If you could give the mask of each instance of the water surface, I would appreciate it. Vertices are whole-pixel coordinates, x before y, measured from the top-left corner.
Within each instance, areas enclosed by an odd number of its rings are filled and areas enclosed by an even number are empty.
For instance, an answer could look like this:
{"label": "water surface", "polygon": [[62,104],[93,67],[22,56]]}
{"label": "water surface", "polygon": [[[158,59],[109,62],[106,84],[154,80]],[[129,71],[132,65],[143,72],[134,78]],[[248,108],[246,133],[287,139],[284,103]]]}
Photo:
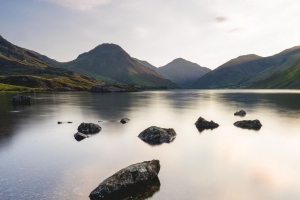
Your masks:
{"label": "water surface", "polygon": [[[147,160],[159,159],[161,164],[158,187],[152,194],[151,200],[178,199],[213,200],[256,199],[300,199],[300,92],[284,90],[171,90],[167,91],[149,91],[136,93],[96,94],[85,92],[46,94],[37,94],[32,96],[32,105],[13,107],[10,102],[12,94],[0,94],[0,199],[87,199],[90,192],[103,180],[128,165]],[[172,143],[152,146],[140,140],[137,135],[145,129],[152,125],[168,128],[174,128],[178,136]],[[97,123],[103,128],[100,133],[79,142],[73,138],[81,121]],[[242,119],[259,119],[264,126],[258,131],[246,130],[233,126],[234,122]],[[199,132],[194,125],[199,116],[217,122],[220,126],[216,129]],[[247,115],[242,118],[232,114],[241,109],[246,110]],[[130,123],[124,125],[118,122],[123,116],[131,119]],[[58,125],[56,121],[73,122]]]}

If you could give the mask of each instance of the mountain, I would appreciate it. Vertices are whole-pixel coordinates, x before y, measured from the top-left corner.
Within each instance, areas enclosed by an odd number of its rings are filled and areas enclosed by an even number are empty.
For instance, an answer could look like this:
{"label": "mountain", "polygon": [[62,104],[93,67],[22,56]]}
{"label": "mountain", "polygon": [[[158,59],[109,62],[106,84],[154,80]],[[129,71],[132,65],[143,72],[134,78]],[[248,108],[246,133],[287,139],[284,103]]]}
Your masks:
{"label": "mountain", "polygon": [[262,57],[252,54],[248,55],[240,56],[225,63],[219,67],[203,76],[190,86],[192,88],[206,89],[225,88],[247,88],[260,82],[295,65],[300,59],[300,46],[296,46],[269,57]]}
{"label": "mountain", "polygon": [[133,58],[134,60],[147,67],[155,71],[157,70],[157,67],[153,66],[153,65],[146,61],[140,60],[136,58]]}
{"label": "mountain", "polygon": [[156,71],[163,76],[167,78],[181,87],[185,87],[191,84],[201,77],[207,73],[211,71],[211,70],[205,67],[201,67],[200,65],[191,62],[181,58],[177,58],[171,62],[166,65],[162,67],[157,68]]}
{"label": "mountain", "polygon": [[139,85],[148,88],[177,88],[178,86],[147,67],[141,64],[134,59],[126,52],[119,46],[114,44],[102,44],[89,51],[78,56],[75,60],[68,62],[61,63],[52,61],[48,61],[55,65],[63,68],[76,71],[76,72],[90,76],[99,80],[103,80],[104,78],[121,83],[128,84]]}
{"label": "mountain", "polygon": [[275,74],[267,79],[253,85],[249,88],[258,89],[300,89],[300,61],[293,66],[279,73]]}
{"label": "mountain", "polygon": [[31,51],[17,46],[9,42],[1,36],[0,37],[0,90],[49,90],[67,88],[79,90],[86,90],[90,89],[94,85],[100,82],[95,80],[95,79],[80,75],[72,71],[55,67],[49,63],[39,58],[36,54]]}

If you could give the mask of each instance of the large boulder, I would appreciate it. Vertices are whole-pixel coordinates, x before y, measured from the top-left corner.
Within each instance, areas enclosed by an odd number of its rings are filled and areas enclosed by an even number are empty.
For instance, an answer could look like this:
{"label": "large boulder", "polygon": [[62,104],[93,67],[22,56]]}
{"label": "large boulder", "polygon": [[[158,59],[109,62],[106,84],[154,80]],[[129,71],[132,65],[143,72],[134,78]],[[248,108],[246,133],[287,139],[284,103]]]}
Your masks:
{"label": "large boulder", "polygon": [[86,134],[91,134],[100,132],[102,129],[98,124],[90,123],[81,123],[79,127],[78,128],[78,132]]}
{"label": "large boulder", "polygon": [[146,129],[138,135],[139,138],[148,143],[153,144],[169,143],[172,141],[176,138],[176,131],[175,133],[174,129],[170,128],[169,129],[157,127],[156,126],[152,126]]}
{"label": "large boulder", "polygon": [[209,129],[213,129],[218,127],[220,125],[212,121],[208,121],[201,117],[199,117],[195,124],[198,129],[200,130]]}
{"label": "large boulder", "polygon": [[234,125],[241,128],[252,129],[258,130],[260,129],[262,125],[259,120],[255,119],[257,120],[244,120],[235,122]]}
{"label": "large boulder", "polygon": [[247,113],[243,110],[241,110],[239,111],[234,113],[235,116],[245,116],[246,114]]}
{"label": "large boulder", "polygon": [[128,118],[123,118],[119,121],[123,124],[127,123],[131,120]]}
{"label": "large boulder", "polygon": [[138,191],[142,186],[146,185],[156,179],[158,174],[160,170],[160,165],[159,160],[153,160],[151,161],[146,161],[139,163],[134,164],[122,169],[100,183],[99,186],[92,191],[89,196],[91,200],[108,199],[122,199],[121,196],[128,194],[128,191],[134,191],[134,190]]}

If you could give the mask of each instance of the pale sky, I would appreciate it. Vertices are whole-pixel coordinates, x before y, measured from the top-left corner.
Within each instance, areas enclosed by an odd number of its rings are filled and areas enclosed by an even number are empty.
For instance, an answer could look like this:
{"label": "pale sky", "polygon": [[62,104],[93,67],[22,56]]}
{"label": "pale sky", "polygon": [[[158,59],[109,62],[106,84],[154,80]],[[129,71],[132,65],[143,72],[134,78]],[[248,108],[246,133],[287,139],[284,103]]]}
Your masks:
{"label": "pale sky", "polygon": [[59,61],[69,61],[74,59],[80,54],[88,51],[102,43],[114,43],[119,45],[133,57],[147,61],[158,67],[162,66],[179,57],[209,68],[213,69],[233,58],[247,54],[256,54],[262,56],[269,56],[291,47],[300,45],[300,0],[294,0],[153,0],[0,0],[0,35],[16,45],[36,51]]}

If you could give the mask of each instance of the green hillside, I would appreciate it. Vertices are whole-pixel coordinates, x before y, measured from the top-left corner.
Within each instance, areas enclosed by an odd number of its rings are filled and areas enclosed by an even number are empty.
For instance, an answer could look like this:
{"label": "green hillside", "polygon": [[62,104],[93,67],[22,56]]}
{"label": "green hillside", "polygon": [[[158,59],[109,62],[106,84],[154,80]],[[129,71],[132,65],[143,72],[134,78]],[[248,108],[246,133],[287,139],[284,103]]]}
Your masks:
{"label": "green hillside", "polygon": [[300,89],[300,61],[293,66],[279,73],[274,75],[269,78],[254,85],[249,88],[262,89]]}
{"label": "green hillside", "polygon": [[30,51],[12,44],[0,36],[0,84],[0,91],[6,91],[15,90],[19,91],[26,90],[55,90],[64,88],[68,88],[76,90],[87,90],[91,88],[94,84],[99,84],[99,81],[89,77],[80,75],[72,71],[52,66],[51,64],[41,59]]}
{"label": "green hillside", "polygon": [[300,60],[300,45],[286,50],[279,53],[275,55],[268,57],[261,57],[253,54],[249,55],[241,56],[231,60],[212,71],[208,73],[199,79],[193,84],[192,83],[191,88],[213,89],[218,88],[247,88],[257,83],[267,79],[275,74],[279,73],[291,67]]}

